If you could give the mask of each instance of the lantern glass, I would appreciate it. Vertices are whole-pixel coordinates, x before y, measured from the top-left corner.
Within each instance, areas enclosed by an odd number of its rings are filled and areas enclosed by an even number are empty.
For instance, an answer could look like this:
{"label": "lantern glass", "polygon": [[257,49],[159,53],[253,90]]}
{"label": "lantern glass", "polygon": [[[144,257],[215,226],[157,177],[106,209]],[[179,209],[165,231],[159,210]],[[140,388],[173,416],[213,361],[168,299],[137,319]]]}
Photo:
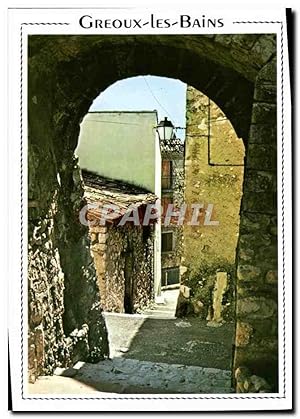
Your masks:
{"label": "lantern glass", "polygon": [[166,118],[160,122],[157,127],[157,130],[160,140],[170,140],[173,138],[174,132],[174,127],[172,123]]}

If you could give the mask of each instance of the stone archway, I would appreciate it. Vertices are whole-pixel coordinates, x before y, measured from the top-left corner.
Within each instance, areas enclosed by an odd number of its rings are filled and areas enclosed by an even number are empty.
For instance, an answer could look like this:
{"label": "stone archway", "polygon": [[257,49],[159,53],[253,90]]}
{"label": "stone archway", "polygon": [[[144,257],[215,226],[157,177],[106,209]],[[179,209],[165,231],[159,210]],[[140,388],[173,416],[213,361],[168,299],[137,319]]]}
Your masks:
{"label": "stone archway", "polygon": [[237,254],[237,328],[235,352],[235,367],[246,365],[252,371],[266,377],[276,387],[277,363],[277,293],[276,178],[276,38],[272,35],[240,35],[160,36],[29,36],[28,96],[29,128],[28,158],[29,165],[29,365],[31,380],[41,373],[51,373],[55,366],[71,363],[80,358],[95,361],[108,354],[107,336],[98,301],[94,267],[88,250],[87,231],[79,224],[77,214],[82,204],[82,188],[78,168],[73,156],[77,143],[80,122],[95,97],[116,80],[137,75],[150,74],[178,78],[206,94],[220,107],[230,120],[238,136],[244,139],[246,146],[246,161],[240,232]]}

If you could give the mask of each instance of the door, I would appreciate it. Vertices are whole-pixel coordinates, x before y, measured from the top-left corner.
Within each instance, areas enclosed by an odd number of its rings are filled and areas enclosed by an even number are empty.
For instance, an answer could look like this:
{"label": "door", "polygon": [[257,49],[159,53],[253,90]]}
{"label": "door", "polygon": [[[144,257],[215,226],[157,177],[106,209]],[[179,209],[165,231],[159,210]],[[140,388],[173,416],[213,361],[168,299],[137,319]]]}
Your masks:
{"label": "door", "polygon": [[133,285],[133,253],[130,251],[126,252],[125,253],[125,263],[124,270],[125,284],[124,303],[124,307],[125,313],[132,314],[133,312],[133,298],[134,298],[133,294],[134,290]]}

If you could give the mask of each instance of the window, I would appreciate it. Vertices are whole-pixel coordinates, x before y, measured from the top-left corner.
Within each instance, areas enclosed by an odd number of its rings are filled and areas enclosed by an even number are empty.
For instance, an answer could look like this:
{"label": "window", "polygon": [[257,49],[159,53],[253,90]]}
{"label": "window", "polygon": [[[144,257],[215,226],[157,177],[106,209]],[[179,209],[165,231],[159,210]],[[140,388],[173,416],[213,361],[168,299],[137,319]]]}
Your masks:
{"label": "window", "polygon": [[173,251],[173,232],[165,232],[167,233],[162,233],[162,252],[169,252]]}
{"label": "window", "polygon": [[162,172],[161,185],[162,189],[172,189],[172,161],[168,160],[163,160],[162,163]]}

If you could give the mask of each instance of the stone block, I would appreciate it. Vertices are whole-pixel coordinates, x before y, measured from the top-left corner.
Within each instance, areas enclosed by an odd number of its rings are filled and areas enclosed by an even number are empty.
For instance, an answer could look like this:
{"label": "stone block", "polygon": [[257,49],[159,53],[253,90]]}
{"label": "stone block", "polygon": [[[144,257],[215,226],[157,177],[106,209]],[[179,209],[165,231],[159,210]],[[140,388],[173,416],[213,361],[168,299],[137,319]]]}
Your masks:
{"label": "stone block", "polygon": [[254,257],[255,252],[254,251],[253,249],[241,248],[240,247],[238,254],[238,258],[243,261],[251,261]]}
{"label": "stone block", "polygon": [[94,233],[99,233],[106,234],[107,230],[107,227],[105,226],[96,225],[96,226],[91,227],[91,230],[90,231]]}
{"label": "stone block", "polygon": [[103,244],[97,243],[92,246],[92,251],[97,253],[102,254],[106,252],[106,244]]}
{"label": "stone block", "polygon": [[235,343],[237,347],[243,347],[248,345],[250,341],[251,337],[253,333],[253,327],[248,323],[238,321],[236,325],[236,338]]}
{"label": "stone block", "polygon": [[251,53],[255,54],[257,61],[262,64],[266,63],[273,56],[276,51],[276,35],[270,34],[265,34],[262,36],[260,36],[254,44],[251,50]]}
{"label": "stone block", "polygon": [[101,244],[105,244],[106,242],[106,234],[104,233],[98,233],[98,243]]}
{"label": "stone block", "polygon": [[256,81],[257,83],[262,82],[266,82],[271,83],[276,86],[277,74],[277,68],[276,57],[275,57],[268,63],[262,68],[258,74]]}
{"label": "stone block", "polygon": [[277,86],[271,82],[258,82],[255,87],[254,94],[254,100],[257,101],[268,103],[276,104],[277,98]]}
{"label": "stone block", "polygon": [[254,103],[253,108],[251,120],[251,123],[258,124],[269,124],[271,125],[276,124],[277,116],[277,108],[275,104],[265,103]]}
{"label": "stone block", "polygon": [[274,300],[268,299],[264,297],[247,297],[249,298],[238,299],[237,304],[237,313],[238,317],[258,319],[264,319],[273,317],[277,312],[277,304]]}
{"label": "stone block", "polygon": [[228,281],[227,272],[217,272],[216,275],[216,279],[213,294],[213,321],[218,322],[222,321],[223,320],[222,316],[223,306],[223,296],[226,290],[228,285]]}
{"label": "stone block", "polygon": [[264,124],[257,124],[259,125],[252,124],[250,127],[249,144],[264,144],[268,145],[269,144],[275,146],[277,142],[277,133],[276,124],[268,125],[266,120]]}
{"label": "stone block", "polygon": [[275,172],[266,171],[248,170],[246,174],[245,179],[244,188],[250,191],[257,192],[277,191],[276,190],[276,177],[274,173]]}
{"label": "stone block", "polygon": [[229,47],[231,47],[230,46],[232,42],[233,36],[231,35],[226,35],[220,34],[215,36],[215,42],[216,42],[224,46]]}
{"label": "stone block", "polygon": [[190,288],[184,285],[181,285],[180,288],[180,292],[184,298],[189,299],[190,297]]}
{"label": "stone block", "polygon": [[98,233],[92,232],[90,235],[91,239],[91,243],[92,245],[98,242]]}
{"label": "stone block", "polygon": [[250,234],[241,234],[240,237],[240,247],[244,249],[244,248],[253,250],[257,253],[260,248],[266,249],[268,247],[272,245],[272,236],[263,232],[259,231],[257,231]]}
{"label": "stone block", "polygon": [[273,319],[273,317],[268,319],[261,319],[251,320],[251,324],[253,328],[254,331],[253,336],[253,341],[256,345],[264,339],[274,337],[277,341],[278,334],[278,330],[277,315],[275,315]]}
{"label": "stone block", "polygon": [[277,167],[277,151],[276,147],[269,146],[257,144],[249,144],[247,154],[247,159],[248,167],[252,169],[256,169],[259,171],[276,171]]}
{"label": "stone block", "polygon": [[261,270],[259,267],[250,265],[239,265],[237,269],[237,277],[239,281],[250,281],[257,280],[261,278]]}
{"label": "stone block", "polygon": [[243,212],[243,216],[241,217],[240,226],[240,232],[243,233],[268,232],[271,220],[271,216],[266,214],[255,213],[247,212]]}
{"label": "stone block", "polygon": [[254,44],[258,38],[259,36],[260,35],[252,34],[244,34],[246,35],[240,34],[236,34],[238,35],[232,35],[232,41],[233,45],[237,45],[242,48],[249,49],[251,49]]}
{"label": "stone block", "polygon": [[98,276],[100,276],[102,277],[105,272],[106,268],[106,261],[102,257],[99,257],[95,258],[95,265]]}
{"label": "stone block", "polygon": [[195,314],[200,314],[205,309],[204,305],[202,301],[198,299],[194,300],[193,299],[192,304],[193,310]]}
{"label": "stone block", "polygon": [[237,393],[268,393],[272,391],[271,387],[267,381],[267,380],[262,377],[255,375],[251,375],[250,371],[247,367],[241,366],[235,370],[236,390]]}
{"label": "stone block", "polygon": [[277,210],[277,196],[275,192],[274,193],[256,192],[258,193],[252,192],[245,192],[243,198],[243,211],[256,212],[260,212],[268,214],[276,214]]}
{"label": "stone block", "polygon": [[36,299],[30,303],[29,307],[30,309],[30,320],[33,327],[35,327],[39,325],[42,321],[43,317],[43,307],[42,303],[38,298],[38,296],[36,296]]}
{"label": "stone block", "polygon": [[[251,346],[252,354],[248,354],[251,356],[255,359],[255,357],[259,357],[260,353],[262,353],[269,354],[270,358],[275,357],[274,355],[276,354],[278,346],[278,341],[276,337],[274,336],[266,336],[266,337],[259,340],[251,340]],[[242,348],[245,349],[247,348]]]}
{"label": "stone block", "polygon": [[251,344],[245,347],[238,347],[235,356],[235,367],[239,366],[246,365],[251,369],[251,373],[264,377],[268,382],[274,385],[273,391],[276,392],[277,373],[278,369],[277,350],[273,353],[271,353],[264,348],[259,349]]}
{"label": "stone block", "polygon": [[273,270],[269,270],[266,274],[265,279],[268,284],[272,284],[276,285],[278,282],[278,275],[277,271]]}

